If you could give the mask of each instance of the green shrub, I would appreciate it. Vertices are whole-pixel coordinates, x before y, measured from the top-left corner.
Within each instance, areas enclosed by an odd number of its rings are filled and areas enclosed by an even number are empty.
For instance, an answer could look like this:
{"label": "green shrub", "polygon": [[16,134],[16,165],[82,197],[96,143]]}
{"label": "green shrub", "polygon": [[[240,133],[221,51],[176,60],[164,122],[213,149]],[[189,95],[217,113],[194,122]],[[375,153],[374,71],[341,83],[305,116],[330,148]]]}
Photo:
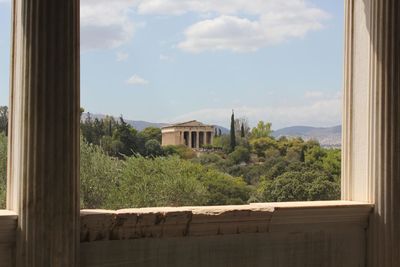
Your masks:
{"label": "green shrub", "polygon": [[81,208],[111,208],[111,204],[115,196],[113,195],[122,171],[122,165],[120,160],[108,156],[100,147],[86,143],[81,137],[81,149],[80,172],[80,176]]}
{"label": "green shrub", "polygon": [[250,151],[246,148],[241,146],[237,146],[233,152],[229,154],[229,160],[230,160],[235,164],[239,164],[245,162],[245,163],[249,162],[250,158]]}
{"label": "green shrub", "polygon": [[178,155],[180,158],[185,159],[192,159],[196,157],[196,153],[191,149],[187,147],[184,145],[179,145],[177,146],[173,145],[170,145],[163,147],[164,154],[167,156]]}
{"label": "green shrub", "polygon": [[146,156],[155,157],[162,156],[163,154],[163,150],[158,140],[153,139],[149,139],[145,144],[145,148]]}
{"label": "green shrub", "polygon": [[0,133],[0,209],[4,209],[6,205],[6,190],[7,170],[7,137],[3,134],[5,133]]}
{"label": "green shrub", "polygon": [[316,171],[292,171],[290,172],[286,172],[273,180],[264,178],[257,188],[255,200],[263,202],[271,202],[294,201],[304,201],[327,200],[334,200],[340,198],[340,184],[333,180],[322,172]]}
{"label": "green shrub", "polygon": [[203,184],[197,178],[197,174],[201,171],[202,167],[176,157],[161,157],[152,159],[144,158],[139,156],[127,158],[123,163],[124,166],[119,184],[114,195],[116,198],[113,204],[116,208],[170,206],[201,205],[206,202],[207,195],[207,191]]}

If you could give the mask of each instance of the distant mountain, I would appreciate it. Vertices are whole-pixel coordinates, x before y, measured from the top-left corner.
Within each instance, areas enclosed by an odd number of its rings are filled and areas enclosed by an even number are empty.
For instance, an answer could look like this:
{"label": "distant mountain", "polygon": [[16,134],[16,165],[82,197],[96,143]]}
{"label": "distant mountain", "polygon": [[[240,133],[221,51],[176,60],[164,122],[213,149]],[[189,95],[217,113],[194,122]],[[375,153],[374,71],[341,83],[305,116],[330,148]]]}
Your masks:
{"label": "distant mountain", "polygon": [[341,134],[342,128],[341,126],[327,127],[319,127],[297,126],[292,127],[284,128],[274,131],[272,135],[277,138],[284,136],[289,137],[300,137],[304,139],[304,140],[308,140],[313,139],[319,141],[322,146],[329,147],[341,147]]}
{"label": "distant mountain", "polygon": [[[160,128],[169,125],[169,123],[158,123],[143,121],[130,120],[124,119],[126,123],[127,123],[137,130],[140,131],[148,127],[153,127]],[[106,115],[102,114],[90,114],[91,118],[93,119],[97,118],[98,119],[102,119],[106,117]],[[216,129],[221,129],[222,134],[226,134],[230,131],[226,128],[221,126],[215,125]],[[81,119],[84,120],[88,117],[88,113],[83,113]],[[117,120],[119,119],[115,117],[113,117]]]}
{"label": "distant mountain", "polygon": [[126,120],[126,122],[132,126],[134,128],[139,131],[141,131],[146,128],[150,127],[161,128],[168,125],[167,123],[156,123],[144,121],[138,121],[130,120]]}
{"label": "distant mountain", "polygon": [[[140,121],[130,120],[124,118],[125,122],[127,123],[137,130],[140,131],[148,127],[153,127],[160,128],[169,124],[165,123],[156,123],[144,121]],[[107,116],[103,114],[90,114],[91,118],[93,119],[97,118],[98,119],[103,119]],[[88,114],[89,113],[83,113],[81,119],[84,120],[87,118]],[[113,117],[117,120],[119,120],[119,118],[117,117]]]}

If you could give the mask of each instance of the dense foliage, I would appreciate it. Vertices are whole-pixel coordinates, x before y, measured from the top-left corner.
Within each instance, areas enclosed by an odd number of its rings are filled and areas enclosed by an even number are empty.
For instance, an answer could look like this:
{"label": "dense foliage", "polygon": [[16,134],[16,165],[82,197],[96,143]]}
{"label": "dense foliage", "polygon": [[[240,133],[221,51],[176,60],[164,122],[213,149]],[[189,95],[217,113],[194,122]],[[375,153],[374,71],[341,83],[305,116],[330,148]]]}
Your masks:
{"label": "dense foliage", "polygon": [[121,208],[155,206],[211,205],[216,204],[239,204],[246,203],[250,190],[243,180],[187,160],[182,159],[178,156],[172,156],[148,158],[138,155],[127,157],[123,160],[118,160],[107,155],[97,146],[81,141],[81,207],[86,208]]}
{"label": "dense foliage", "polygon": [[[216,131],[213,145],[199,154],[184,146],[161,146],[161,129],[150,127],[138,132],[121,118],[117,122],[114,118],[92,119],[89,114],[81,124],[81,208],[102,208],[115,209],[133,207],[162,206],[205,205],[243,204],[251,202],[297,201],[338,199],[340,195],[340,150],[323,148],[315,141],[304,141],[300,138],[288,139],[284,137],[278,139],[272,138],[271,123],[261,122],[251,130],[246,119],[236,119],[232,116],[232,125],[230,134],[222,135],[220,130]],[[0,118],[0,208],[5,206],[7,148],[7,138],[5,134],[7,126],[6,110],[1,110]]]}

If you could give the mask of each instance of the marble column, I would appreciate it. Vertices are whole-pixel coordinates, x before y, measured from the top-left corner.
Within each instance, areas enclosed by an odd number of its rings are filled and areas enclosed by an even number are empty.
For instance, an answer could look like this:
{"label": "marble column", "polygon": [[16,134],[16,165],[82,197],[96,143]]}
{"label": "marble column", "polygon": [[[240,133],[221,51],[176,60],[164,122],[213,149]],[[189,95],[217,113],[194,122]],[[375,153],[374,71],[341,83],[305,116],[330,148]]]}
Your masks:
{"label": "marble column", "polygon": [[366,266],[375,267],[391,267],[400,266],[400,15],[400,0],[346,0],[346,47],[345,51],[346,59],[345,70],[344,117],[342,175],[342,198],[348,200],[372,202],[375,206],[367,231]]}
{"label": "marble column", "polygon": [[375,209],[370,224],[368,242],[368,266],[381,267],[400,266],[400,2],[396,0],[370,1],[370,10],[371,18],[369,31],[371,38],[371,55],[370,59],[371,69],[370,89],[371,121],[371,147],[369,175],[373,184],[372,199],[375,204]]}
{"label": "marble column", "polygon": [[13,33],[11,73],[9,157],[8,168],[8,190],[7,203],[8,209],[16,211],[19,215],[16,242],[16,266],[40,267],[45,266],[77,266],[79,253],[79,123],[80,110],[79,67],[79,0],[13,0]]}
{"label": "marble column", "polygon": [[195,132],[196,136],[196,149],[199,149],[200,145],[200,139],[199,141],[200,137],[199,131],[197,131]]}
{"label": "marble column", "polygon": [[189,131],[189,135],[188,146],[190,148],[192,148],[192,131]]}

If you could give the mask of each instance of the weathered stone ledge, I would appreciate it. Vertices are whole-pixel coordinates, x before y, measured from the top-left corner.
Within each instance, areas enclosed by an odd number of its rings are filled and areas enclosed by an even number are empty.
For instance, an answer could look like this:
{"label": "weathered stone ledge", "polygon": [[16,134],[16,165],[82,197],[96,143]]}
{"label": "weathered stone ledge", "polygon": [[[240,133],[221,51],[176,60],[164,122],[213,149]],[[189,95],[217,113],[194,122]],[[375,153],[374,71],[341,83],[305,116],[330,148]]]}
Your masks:
{"label": "weathered stone ledge", "polygon": [[248,205],[232,206],[196,207],[184,207],[174,208],[170,207],[158,208],[125,209],[116,211],[102,210],[81,210],[81,242],[87,242],[111,240],[119,240],[149,238],[164,238],[194,236],[207,236],[252,233],[262,233],[282,231],[297,231],[299,227],[309,227],[316,229],[323,227],[337,227],[341,225],[360,224],[366,227],[373,205],[359,202],[339,201],[323,201],[319,202],[264,203],[257,203]]}
{"label": "weathered stone ledge", "polygon": [[9,243],[14,243],[15,241],[16,232],[17,226],[17,219],[18,217],[16,213],[11,211],[5,210],[0,210],[0,244]]}

